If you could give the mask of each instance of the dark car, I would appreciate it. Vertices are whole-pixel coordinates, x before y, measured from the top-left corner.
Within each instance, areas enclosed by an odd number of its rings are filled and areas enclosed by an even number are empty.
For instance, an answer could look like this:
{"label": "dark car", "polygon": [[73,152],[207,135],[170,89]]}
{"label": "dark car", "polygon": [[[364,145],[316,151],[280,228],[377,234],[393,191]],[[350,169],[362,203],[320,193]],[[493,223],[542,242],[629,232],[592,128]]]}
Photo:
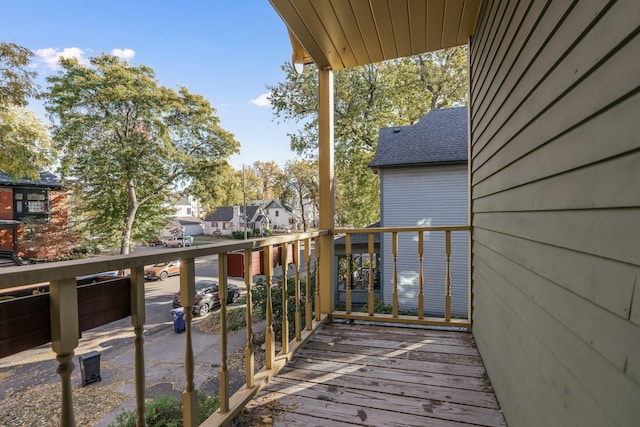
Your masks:
{"label": "dark car", "polygon": [[[218,283],[212,280],[197,280],[195,283],[196,296],[195,297],[195,304],[193,308],[193,313],[199,315],[205,315],[212,309],[220,306],[220,302],[218,288]],[[240,292],[238,287],[232,284],[227,284],[227,302],[228,304],[236,302],[240,296]],[[180,303],[180,294],[178,291],[173,298],[173,308],[177,308],[182,307]]]}

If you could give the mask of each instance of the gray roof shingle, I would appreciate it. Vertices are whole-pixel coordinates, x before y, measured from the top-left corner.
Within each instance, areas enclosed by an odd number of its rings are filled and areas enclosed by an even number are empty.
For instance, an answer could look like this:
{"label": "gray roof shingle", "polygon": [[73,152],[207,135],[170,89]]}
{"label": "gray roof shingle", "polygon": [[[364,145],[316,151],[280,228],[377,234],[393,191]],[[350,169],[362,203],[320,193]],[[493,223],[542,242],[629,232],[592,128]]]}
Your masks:
{"label": "gray roof shingle", "polygon": [[380,129],[375,159],[369,163],[369,167],[387,167],[430,164],[464,162],[468,161],[468,150],[467,107],[457,107],[448,109],[432,110],[419,121],[413,125]]}
{"label": "gray roof shingle", "polygon": [[0,173],[0,185],[21,186],[30,186],[52,188],[59,189],[63,186],[55,175],[49,172],[45,171],[40,171],[40,180],[35,180],[23,179],[13,180],[7,175],[1,172]]}
{"label": "gray roof shingle", "polygon": [[[211,215],[206,217],[204,220],[207,221],[231,221],[233,217],[233,206],[221,206]],[[260,206],[247,206],[246,208],[247,216],[250,222],[256,213]],[[242,214],[244,211],[244,207],[240,205],[240,213]]]}

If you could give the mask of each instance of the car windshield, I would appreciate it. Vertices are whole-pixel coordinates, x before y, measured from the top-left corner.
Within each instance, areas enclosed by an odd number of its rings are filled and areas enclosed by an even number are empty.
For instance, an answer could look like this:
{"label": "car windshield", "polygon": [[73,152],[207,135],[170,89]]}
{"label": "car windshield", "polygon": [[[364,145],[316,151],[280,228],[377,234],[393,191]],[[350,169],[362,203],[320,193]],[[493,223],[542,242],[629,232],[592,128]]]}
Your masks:
{"label": "car windshield", "polygon": [[162,267],[168,265],[168,263],[166,262],[161,262],[163,263],[158,263],[153,265],[152,267]]}
{"label": "car windshield", "polygon": [[195,288],[197,292],[203,291],[203,290],[217,285],[217,283],[212,281],[196,281],[195,284]]}

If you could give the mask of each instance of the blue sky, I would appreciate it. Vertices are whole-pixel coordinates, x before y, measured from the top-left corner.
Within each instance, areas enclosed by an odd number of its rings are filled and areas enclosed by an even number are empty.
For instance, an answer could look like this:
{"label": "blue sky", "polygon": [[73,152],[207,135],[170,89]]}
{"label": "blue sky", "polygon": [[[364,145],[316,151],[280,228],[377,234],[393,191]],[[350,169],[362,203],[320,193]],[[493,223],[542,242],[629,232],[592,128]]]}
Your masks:
{"label": "blue sky", "polygon": [[[117,53],[133,65],[143,64],[154,68],[160,84],[170,87],[185,86],[192,92],[205,96],[216,109],[223,128],[233,133],[241,145],[241,153],[229,159],[236,169],[254,162],[274,160],[280,164],[296,155],[290,151],[288,134],[294,130],[293,125],[274,123],[271,107],[264,102],[267,84],[274,85],[286,77],[280,66],[291,58],[291,49],[286,27],[267,0],[195,0],[185,1],[151,0],[107,1],[37,0],[2,1],[3,20],[0,29],[0,41],[18,43],[36,52],[34,66],[44,87],[44,77],[53,73],[58,55],[73,56],[85,59],[105,53]],[[44,108],[33,102],[31,107],[44,117]]]}

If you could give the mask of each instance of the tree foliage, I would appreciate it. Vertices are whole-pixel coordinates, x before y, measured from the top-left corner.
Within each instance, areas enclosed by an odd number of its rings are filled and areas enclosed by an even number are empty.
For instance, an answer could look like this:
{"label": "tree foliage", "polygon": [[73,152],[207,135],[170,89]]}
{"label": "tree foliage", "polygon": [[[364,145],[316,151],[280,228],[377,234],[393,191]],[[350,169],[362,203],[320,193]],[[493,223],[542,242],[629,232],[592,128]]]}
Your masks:
{"label": "tree foliage", "polygon": [[249,168],[245,168],[244,187],[243,186],[243,172],[226,164],[218,168],[215,173],[208,174],[191,183],[189,187],[189,193],[197,196],[207,212],[213,212],[217,207],[222,206],[242,205],[245,200],[253,200],[257,198],[262,185],[260,178]]}
{"label": "tree foliage", "polygon": [[51,150],[51,140],[47,128],[37,116],[26,107],[30,98],[38,95],[38,87],[35,82],[36,73],[28,68],[34,55],[30,50],[15,44],[0,42],[0,171],[9,175],[12,179],[27,178],[38,179],[38,168],[43,168],[53,163],[55,156],[55,152]]}
{"label": "tree foliage", "polygon": [[[466,48],[460,47],[412,57],[340,70],[334,73],[334,120],[336,195],[336,213],[338,222],[344,225],[365,226],[379,219],[379,180],[368,167],[375,154],[379,129],[383,127],[409,125],[422,118],[431,108],[444,108],[465,103],[466,97]],[[285,81],[269,87],[276,120],[293,121],[300,125],[299,131],[289,135],[292,149],[301,155],[311,159],[317,159],[318,136],[317,131],[318,91],[318,74],[315,67],[306,67],[300,75],[288,63],[283,66]]]}
{"label": "tree foliage", "polygon": [[280,199],[284,202],[286,201],[299,208],[302,214],[303,226],[303,231],[307,231],[307,217],[306,213],[308,204],[314,204],[317,208],[318,204],[318,174],[317,163],[303,160],[291,160],[286,162],[284,171],[281,175],[281,181],[279,186],[282,190],[280,194]]}
{"label": "tree foliage", "polygon": [[9,106],[0,109],[0,170],[14,179],[25,178],[38,179],[38,168],[43,168],[51,164],[55,156],[55,152],[52,148],[50,135],[47,128],[32,110],[20,106]]}
{"label": "tree foliage", "polygon": [[256,176],[261,180],[262,186],[257,192],[257,198],[263,200],[275,199],[282,189],[278,187],[280,182],[281,182],[282,170],[274,160],[266,162],[256,161],[250,168],[254,174]]}
{"label": "tree foliage", "polygon": [[37,74],[28,68],[34,55],[29,49],[28,49],[13,43],[0,42],[0,109],[10,105],[23,107],[27,105],[29,97],[34,97],[38,95],[38,87],[35,80]]}
{"label": "tree foliage", "polygon": [[206,183],[211,177],[227,167],[226,158],[238,150],[238,145],[232,134],[219,127],[219,120],[209,102],[201,96],[192,94],[184,87],[174,90],[159,85],[151,68],[143,65],[133,66],[113,56],[104,54],[90,60],[90,66],[81,65],[76,59],[60,59],[60,73],[47,79],[49,83],[46,107],[48,112],[58,120],[53,133],[55,142],[62,152],[61,167],[63,182],[73,190],[75,202],[84,207],[85,216],[83,223],[106,244],[119,247],[121,253],[127,253],[135,237],[144,234],[164,221],[166,212],[163,205],[177,185],[190,183],[202,189],[197,183],[201,181]]}

